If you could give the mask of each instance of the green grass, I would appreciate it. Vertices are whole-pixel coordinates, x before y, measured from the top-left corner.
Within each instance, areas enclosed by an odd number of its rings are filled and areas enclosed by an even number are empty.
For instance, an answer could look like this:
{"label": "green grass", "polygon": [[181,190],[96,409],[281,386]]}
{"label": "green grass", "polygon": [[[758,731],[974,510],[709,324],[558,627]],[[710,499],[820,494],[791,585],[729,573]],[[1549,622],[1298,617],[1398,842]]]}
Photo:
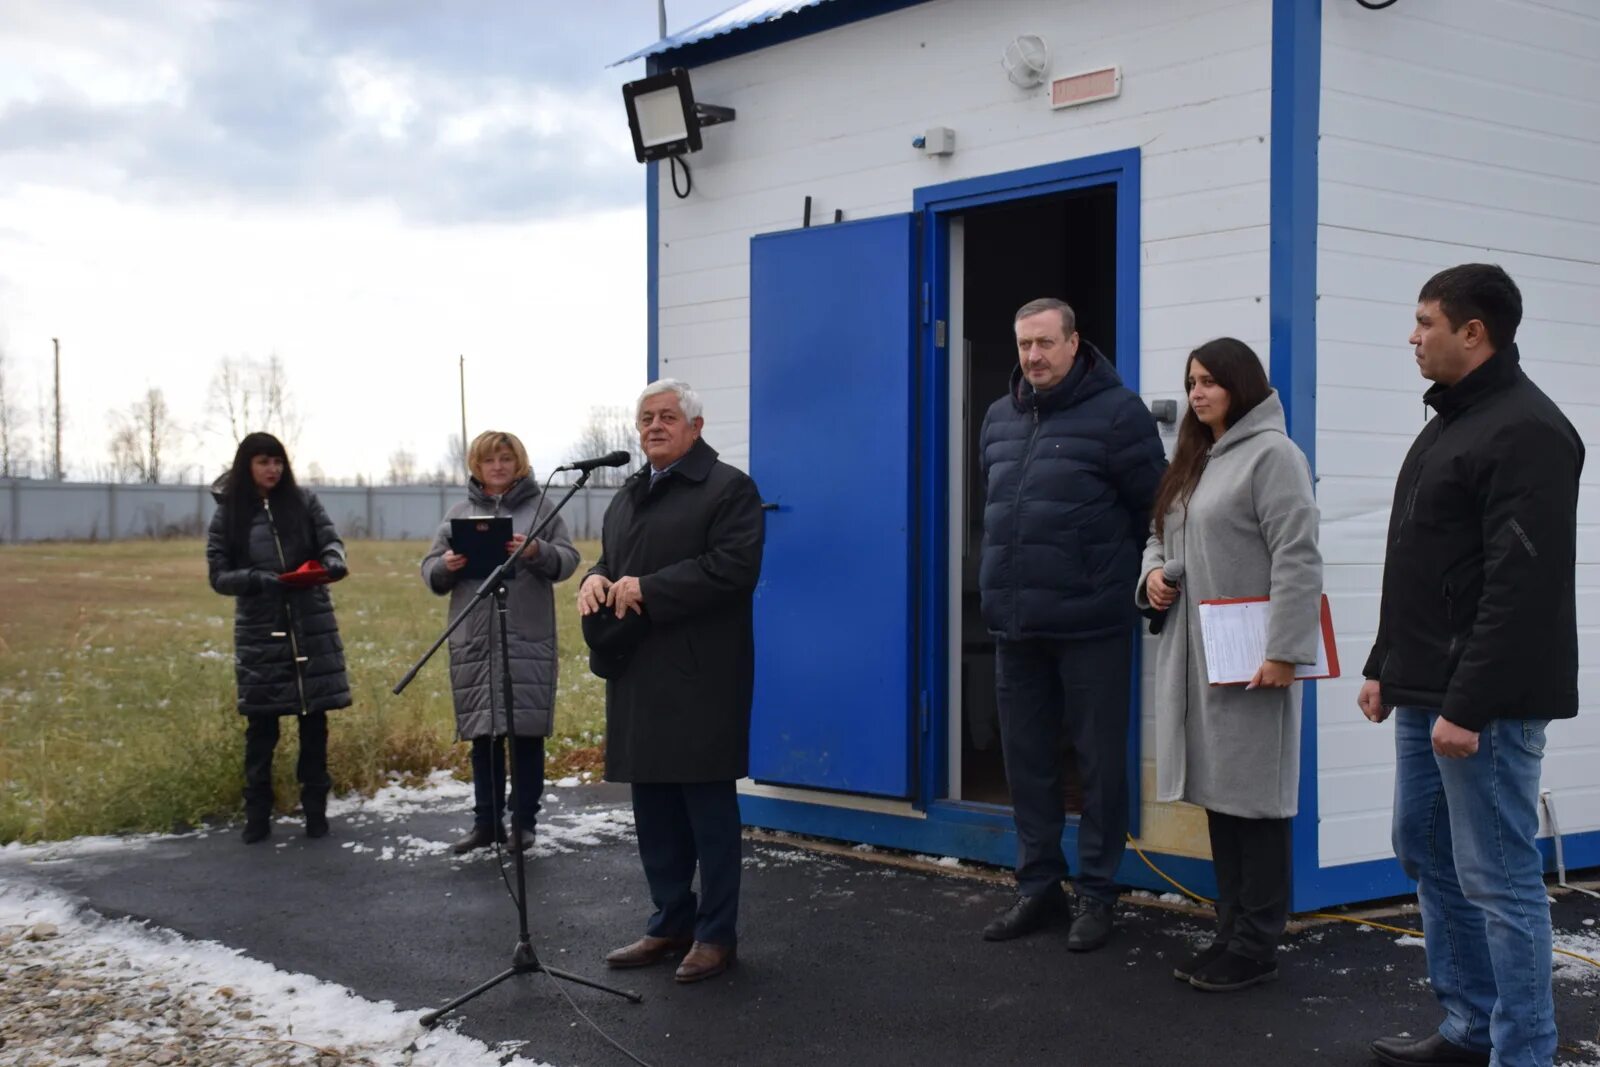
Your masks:
{"label": "green grass", "polygon": [[[233,600],[210,591],[199,541],[0,545],[0,842],[58,839],[89,833],[168,830],[239,811],[244,720],[235,709],[232,645]],[[338,791],[371,792],[397,774],[412,781],[442,767],[467,777],[467,745],[455,742],[446,655],[442,650],[400,697],[389,690],[443,627],[447,601],[424,589],[416,568],[426,545],[414,542],[350,542],[351,577],[333,589],[355,706],[330,714],[330,770]],[[556,591],[561,659],[555,735],[548,744],[550,776],[599,767],[604,723],[604,683],[589,673],[574,604],[575,579]],[[290,810],[298,800],[293,778],[295,730],[286,722],[274,768],[280,809]],[[596,543],[579,543],[586,562],[598,555]]]}

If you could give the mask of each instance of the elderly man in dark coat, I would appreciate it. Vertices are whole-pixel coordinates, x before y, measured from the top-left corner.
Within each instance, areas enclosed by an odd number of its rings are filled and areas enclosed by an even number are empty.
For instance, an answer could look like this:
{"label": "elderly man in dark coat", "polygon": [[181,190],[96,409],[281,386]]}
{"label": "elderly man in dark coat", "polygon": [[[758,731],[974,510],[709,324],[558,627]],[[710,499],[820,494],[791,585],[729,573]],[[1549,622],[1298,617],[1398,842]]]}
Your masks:
{"label": "elderly man in dark coat", "polygon": [[[700,400],[686,384],[664,378],[645,388],[637,407],[637,427],[649,465],[630,477],[605,514],[601,557],[580,586],[579,605],[595,671],[607,678],[607,780],[631,783],[639,850],[655,908],[642,938],[607,955],[610,967],[652,965],[688,948],[675,976],[679,982],[695,982],[724,972],[735,961],[741,830],[735,782],[746,775],[754,662],[752,599],[760,570],[764,525],[760,496],[751,477],[728,464],[703,439]],[[697,865],[701,876],[698,900],[691,886]]]}

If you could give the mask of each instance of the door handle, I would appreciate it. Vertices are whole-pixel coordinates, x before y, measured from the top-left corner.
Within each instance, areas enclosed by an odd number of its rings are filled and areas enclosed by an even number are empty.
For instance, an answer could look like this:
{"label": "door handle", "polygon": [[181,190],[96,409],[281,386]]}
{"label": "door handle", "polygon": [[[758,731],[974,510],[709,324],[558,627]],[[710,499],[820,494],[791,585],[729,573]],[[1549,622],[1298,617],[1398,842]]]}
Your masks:
{"label": "door handle", "polygon": [[760,508],[764,511],[776,511],[780,510],[780,505],[774,502],[763,501]]}

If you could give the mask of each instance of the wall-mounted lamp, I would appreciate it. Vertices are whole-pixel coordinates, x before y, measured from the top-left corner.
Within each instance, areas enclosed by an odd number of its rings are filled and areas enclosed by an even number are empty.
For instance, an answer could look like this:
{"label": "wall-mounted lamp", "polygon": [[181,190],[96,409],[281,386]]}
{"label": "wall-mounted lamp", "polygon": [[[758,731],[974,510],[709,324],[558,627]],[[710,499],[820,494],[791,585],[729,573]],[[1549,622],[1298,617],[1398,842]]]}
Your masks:
{"label": "wall-mounted lamp", "polygon": [[688,71],[682,68],[674,68],[667,72],[624,84],[622,89],[637,160],[641,162],[656,161],[697,151],[702,148],[701,128],[735,120],[734,108],[697,103],[694,98]]}

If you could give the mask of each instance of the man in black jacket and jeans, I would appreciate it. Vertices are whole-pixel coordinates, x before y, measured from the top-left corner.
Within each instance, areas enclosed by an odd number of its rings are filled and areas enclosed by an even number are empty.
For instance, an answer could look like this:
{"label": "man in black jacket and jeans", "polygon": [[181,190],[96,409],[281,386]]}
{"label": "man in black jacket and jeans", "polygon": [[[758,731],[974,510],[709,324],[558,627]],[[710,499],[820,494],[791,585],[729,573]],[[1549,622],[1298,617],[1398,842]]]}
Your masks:
{"label": "man in black jacket and jeans", "polygon": [[1108,940],[1128,822],[1127,747],[1134,610],[1128,591],[1135,583],[1155,492],[1166,464],[1155,422],[1139,397],[1124,386],[1109,360],[1077,335],[1073,310],[1063,301],[1043,298],[1022,306],[1013,320],[1020,358],[1007,395],[991,405],[982,425],[979,457],[987,489],[979,581],[983,619],[996,638],[997,691],[1003,754],[1019,842],[1018,901],[984,930],[986,940],[1018,938],[1071,911],[1061,885],[1069,873],[1061,842],[1065,819],[1061,757],[1063,725],[1075,751],[1085,799],[1078,832],[1080,913],[1072,925],[1067,946],[1074,951],[1096,950]]}
{"label": "man in black jacket and jeans", "polygon": [[1467,263],[1438,273],[1421,289],[1411,341],[1422,376],[1434,382],[1423,398],[1435,413],[1414,443],[1399,473],[1390,521],[1377,640],[1365,667],[1359,707],[1376,724],[1395,711],[1397,759],[1393,846],[1407,875],[1417,881],[1431,985],[1446,1015],[1438,1030],[1422,1038],[1382,1038],[1371,1049],[1384,1064],[1487,1065],[1492,1053],[1503,1067],[1549,1065],[1556,1047],[1551,984],[1552,938],[1541,856],[1537,849],[1539,775],[1548,720],[1575,716],[1578,702],[1575,603],[1576,508],[1585,447],[1559,408],[1521,371],[1515,337],[1522,311],[1520,291],[1499,266]]}

